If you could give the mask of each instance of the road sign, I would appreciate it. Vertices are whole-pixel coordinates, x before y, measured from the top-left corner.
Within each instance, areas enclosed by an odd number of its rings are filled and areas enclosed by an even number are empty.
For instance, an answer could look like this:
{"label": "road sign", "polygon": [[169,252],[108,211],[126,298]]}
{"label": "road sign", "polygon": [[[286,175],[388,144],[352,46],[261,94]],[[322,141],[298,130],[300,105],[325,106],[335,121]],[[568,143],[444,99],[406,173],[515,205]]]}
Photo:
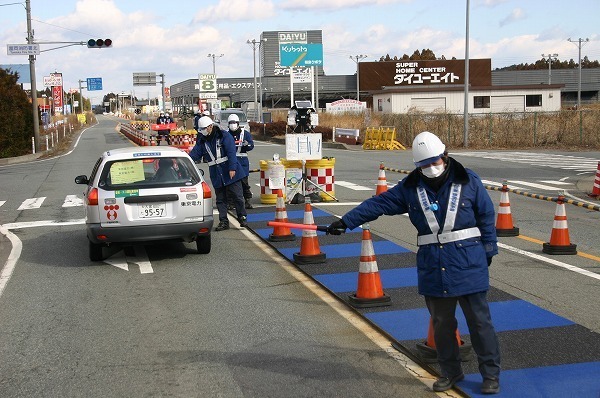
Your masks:
{"label": "road sign", "polygon": [[294,66],[323,66],[323,49],[322,44],[287,43],[285,44],[280,44],[280,62],[281,66],[293,67]]}
{"label": "road sign", "polygon": [[103,89],[102,84],[102,78],[87,78],[87,90],[90,91],[94,91],[101,90]]}
{"label": "road sign", "polygon": [[133,85],[136,86],[155,86],[156,84],[156,73],[154,72],[149,72],[145,73],[133,73]]}
{"label": "road sign", "polygon": [[40,49],[39,44],[7,44],[7,55],[40,55]]}

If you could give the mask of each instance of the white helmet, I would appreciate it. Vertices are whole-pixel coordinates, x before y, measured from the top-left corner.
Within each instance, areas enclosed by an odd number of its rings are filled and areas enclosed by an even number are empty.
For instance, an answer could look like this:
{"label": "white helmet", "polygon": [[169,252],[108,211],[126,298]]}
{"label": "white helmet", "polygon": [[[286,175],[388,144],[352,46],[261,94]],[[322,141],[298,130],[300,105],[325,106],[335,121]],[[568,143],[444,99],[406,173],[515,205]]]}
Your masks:
{"label": "white helmet", "polygon": [[231,114],[228,118],[228,123],[234,122],[239,123],[239,118],[237,114]]}
{"label": "white helmet", "polygon": [[435,134],[425,131],[417,135],[413,140],[412,147],[413,161],[418,168],[432,163],[441,158],[445,151],[445,146],[439,138]]}
{"label": "white helmet", "polygon": [[198,123],[198,127],[201,129],[203,129],[207,127],[212,124],[213,124],[213,120],[209,117],[207,116],[203,116],[199,119]]}
{"label": "white helmet", "polygon": [[165,113],[165,116],[169,117],[169,113],[167,113],[169,112]]}

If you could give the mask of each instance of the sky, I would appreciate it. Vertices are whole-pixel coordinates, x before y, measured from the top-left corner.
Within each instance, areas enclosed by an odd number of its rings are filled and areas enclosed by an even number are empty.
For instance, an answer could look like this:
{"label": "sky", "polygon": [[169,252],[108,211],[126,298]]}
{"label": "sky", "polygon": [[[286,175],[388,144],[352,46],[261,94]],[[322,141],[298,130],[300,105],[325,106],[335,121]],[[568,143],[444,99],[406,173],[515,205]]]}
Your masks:
{"label": "sky", "polygon": [[[428,48],[439,57],[465,59],[467,0],[179,0],[175,1],[137,0],[31,0],[31,15],[35,41],[39,43],[42,51],[36,59],[37,89],[43,89],[43,77],[55,72],[62,72],[66,91],[79,86],[78,80],[102,77],[103,91],[84,91],[83,95],[98,105],[106,93],[132,92],[139,98],[158,95],[161,86],[133,87],[133,74],[145,72],[164,73],[166,86],[197,77],[199,73],[213,73],[213,58],[208,54],[223,55],[214,60],[217,77],[253,77],[253,50],[248,40],[259,40],[262,31],[293,31],[322,30],[324,69],[326,75],[352,75],[357,70],[352,56],[367,55],[364,61],[376,61],[387,54],[393,57]],[[493,68],[538,61],[545,54],[558,54],[558,60],[578,60],[578,39],[589,39],[581,48],[581,55],[594,60],[600,59],[600,0],[469,0],[469,58],[491,58]],[[0,64],[28,64],[27,55],[7,55],[7,44],[25,44],[27,31],[25,0],[0,0]],[[78,45],[51,50],[64,44],[44,44],[44,42],[86,42],[91,38],[113,39],[113,48],[93,49]]]}

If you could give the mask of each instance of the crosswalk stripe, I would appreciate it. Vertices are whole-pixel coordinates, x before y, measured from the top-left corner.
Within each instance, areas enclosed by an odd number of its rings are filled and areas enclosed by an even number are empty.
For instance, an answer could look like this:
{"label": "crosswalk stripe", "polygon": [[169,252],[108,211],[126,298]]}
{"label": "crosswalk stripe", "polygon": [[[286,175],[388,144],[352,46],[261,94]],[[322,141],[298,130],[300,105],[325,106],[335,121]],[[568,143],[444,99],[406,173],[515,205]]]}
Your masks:
{"label": "crosswalk stripe", "polygon": [[[482,183],[485,184],[493,186],[502,187],[503,185],[504,184],[493,181],[481,179]],[[515,186],[511,184],[506,185],[510,189],[514,189],[521,190],[525,189],[523,187]]]}
{"label": "crosswalk stripe", "polygon": [[24,210],[33,209],[41,207],[42,204],[46,198],[47,197],[39,197],[35,198],[32,198],[24,200],[17,210]]}
{"label": "crosswalk stripe", "polygon": [[542,180],[539,181],[547,184],[562,185],[572,185],[574,184],[562,181],[543,180]]}

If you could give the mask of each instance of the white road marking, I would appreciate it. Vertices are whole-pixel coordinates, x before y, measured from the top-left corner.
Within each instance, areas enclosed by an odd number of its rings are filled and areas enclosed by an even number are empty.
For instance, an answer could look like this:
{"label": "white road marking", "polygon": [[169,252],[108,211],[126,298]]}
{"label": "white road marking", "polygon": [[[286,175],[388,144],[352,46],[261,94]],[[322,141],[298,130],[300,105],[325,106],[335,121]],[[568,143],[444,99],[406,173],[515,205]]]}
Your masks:
{"label": "white road marking", "polygon": [[372,188],[370,188],[358,185],[350,182],[337,180],[336,179],[335,184],[352,190],[361,191],[366,191],[364,190],[372,191],[376,190],[376,187]]}
{"label": "white road marking", "polygon": [[83,206],[83,199],[79,197],[76,195],[67,195],[63,204],[62,207],[74,207]]}
{"label": "white road marking", "polygon": [[120,250],[120,251],[116,253],[110,257],[106,259],[104,259],[104,262],[108,264],[124,270],[128,272],[128,262],[123,250]]}
{"label": "white road marking", "polygon": [[75,219],[73,220],[61,221],[51,220],[33,221],[29,222],[9,223],[3,225],[7,230],[46,226],[55,226],[72,225],[85,224],[85,219]]}
{"label": "white road marking", "polygon": [[514,180],[515,181],[510,181],[518,184],[523,185],[539,189],[552,191],[556,191],[562,189],[557,187],[546,185],[534,183],[522,181]]}
{"label": "white road marking", "polygon": [[7,202],[5,201],[0,201],[0,206],[1,206],[5,203]]}
{"label": "white road marking", "polygon": [[0,274],[0,298],[2,295],[3,291],[11,277],[22,251],[22,243],[20,239],[14,234],[9,231],[4,226],[0,225],[0,233],[6,236],[10,240],[12,248],[7,260],[2,269],[2,271]]}
{"label": "white road marking", "polygon": [[[484,180],[482,178],[482,183],[485,184],[500,187],[504,186],[503,185],[502,183],[494,182],[496,181]],[[526,188],[519,187],[511,184],[509,184],[506,186],[510,189],[517,189],[522,190]]]}
{"label": "white road marking", "polygon": [[586,276],[594,278],[600,280],[600,274],[595,273],[581,268],[552,259],[533,253],[520,249],[499,242],[496,244],[500,247],[531,258],[551,264],[580,274]]}
{"label": "white road marking", "polygon": [[140,270],[140,274],[153,273],[153,269],[150,262],[146,251],[144,245],[134,245],[134,251],[136,256],[135,259],[127,259],[131,262],[138,265]]}
{"label": "white road marking", "polygon": [[30,198],[23,201],[19,208],[16,210],[24,210],[33,209],[41,207],[42,204],[46,198],[47,197],[38,197],[36,198]]}

